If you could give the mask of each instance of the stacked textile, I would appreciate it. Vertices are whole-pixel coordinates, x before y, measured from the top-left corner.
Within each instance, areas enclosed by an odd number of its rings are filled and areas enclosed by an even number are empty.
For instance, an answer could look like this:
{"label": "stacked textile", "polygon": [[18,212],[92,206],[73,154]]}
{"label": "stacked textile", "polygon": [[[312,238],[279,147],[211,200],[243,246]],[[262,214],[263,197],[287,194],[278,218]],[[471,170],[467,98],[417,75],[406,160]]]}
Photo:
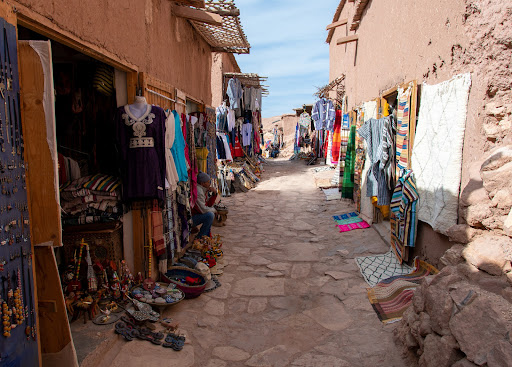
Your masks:
{"label": "stacked textile", "polygon": [[60,189],[61,204],[61,208],[63,212],[62,221],[64,225],[79,225],[83,224],[114,221],[119,220],[122,215],[122,207],[120,203],[120,187],[121,183],[119,179],[108,175],[97,174],[97,175],[83,177],[71,182],[62,185]]}

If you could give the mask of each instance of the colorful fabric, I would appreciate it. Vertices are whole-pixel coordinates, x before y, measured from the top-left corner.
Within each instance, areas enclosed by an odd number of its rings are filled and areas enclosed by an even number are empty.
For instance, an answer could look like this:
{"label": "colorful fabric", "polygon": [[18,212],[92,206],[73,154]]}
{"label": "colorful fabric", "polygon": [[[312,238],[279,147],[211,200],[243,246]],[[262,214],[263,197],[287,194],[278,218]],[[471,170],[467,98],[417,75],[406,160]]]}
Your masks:
{"label": "colorful fabric", "polygon": [[400,264],[392,250],[390,250],[386,253],[381,255],[376,255],[360,257],[356,257],[355,260],[365,281],[372,287],[373,287],[383,280],[387,279],[394,276],[408,274],[412,272],[413,268],[405,264]]}
{"label": "colorful fabric", "polygon": [[395,276],[391,277],[380,282],[374,287],[367,289],[367,294],[370,302],[379,319],[385,324],[395,322],[400,320],[407,309],[411,304],[415,289],[418,287],[422,279],[430,275],[437,274],[438,270],[431,265],[416,258],[414,271],[408,274]]}
{"label": "colorful fabric", "polygon": [[[77,192],[77,195],[73,196],[83,196],[91,194],[91,192],[96,193],[107,193],[111,194],[115,193],[116,189],[121,185],[121,181],[117,177],[101,174],[98,174],[90,176],[86,176],[73,181],[68,182],[60,187],[60,191],[64,191]],[[82,194],[78,194],[78,190],[82,192]]]}
{"label": "colorful fabric", "polygon": [[298,123],[302,126],[309,129],[311,122],[311,117],[308,112],[304,112],[300,115]]}
{"label": "colorful fabric", "polygon": [[345,225],[338,225],[339,229],[340,229],[340,233],[354,230],[359,229],[365,229],[370,227],[370,225],[368,223],[361,219],[361,221],[356,223],[353,223]]}
{"label": "colorful fabric", "polygon": [[408,260],[408,247],[414,247],[415,245],[417,226],[417,217],[416,208],[419,198],[413,174],[411,170],[404,170],[398,181],[392,196],[390,208],[391,212],[391,242],[392,248],[398,259],[401,263]]}
{"label": "colorful fabric", "polygon": [[349,114],[343,114],[343,118],[342,129],[347,130],[349,130],[350,129],[350,125]]}
{"label": "colorful fabric", "polygon": [[409,159],[409,136],[410,114],[410,98],[412,90],[411,85],[405,90],[399,87],[398,92],[397,128],[396,141],[396,177],[398,177],[401,169],[405,169],[408,167]]}
{"label": "colorful fabric", "polygon": [[315,104],[312,111],[312,118],[315,123],[315,130],[328,129],[326,130],[332,131],[334,122],[336,115],[335,109],[333,103],[327,99],[323,98],[318,101]]}
{"label": "colorful fabric", "polygon": [[355,154],[355,144],[356,126],[352,126],[350,132],[349,138],[349,142],[347,148],[347,154],[346,156],[344,173],[342,185],[342,198],[353,198],[354,182],[354,176]]}
{"label": "colorful fabric", "polygon": [[360,218],[356,212],[352,212],[336,216],[332,216],[336,222],[339,229],[340,229],[340,233],[343,232],[351,231],[351,230],[368,228],[371,226],[366,222]]}
{"label": "colorful fabric", "polygon": [[337,164],[341,161],[340,157],[341,143],[342,139],[341,134],[341,122],[342,114],[341,110],[337,110],[336,113],[336,118],[335,120],[334,127],[331,150],[332,152],[332,162],[333,164]]}

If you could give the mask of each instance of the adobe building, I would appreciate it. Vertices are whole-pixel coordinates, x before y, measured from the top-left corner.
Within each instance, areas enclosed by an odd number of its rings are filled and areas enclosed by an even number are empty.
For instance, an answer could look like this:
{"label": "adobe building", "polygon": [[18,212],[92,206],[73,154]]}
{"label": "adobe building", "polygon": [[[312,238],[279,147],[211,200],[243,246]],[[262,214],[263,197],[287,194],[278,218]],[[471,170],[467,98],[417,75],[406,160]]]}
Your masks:
{"label": "adobe building", "polygon": [[[483,161],[493,149],[510,145],[512,141],[510,130],[512,109],[510,60],[512,56],[510,7],[498,1],[485,2],[476,0],[398,2],[400,1],[341,0],[335,12],[332,23],[327,27],[330,52],[330,82],[343,77],[348,113],[368,101],[377,101],[382,98],[396,98],[397,87],[413,82],[413,97],[416,108],[410,113],[420,125],[419,116],[422,82],[432,85],[448,80],[457,74],[470,73],[471,81],[463,145],[462,170],[460,189],[455,195],[459,196],[458,225],[443,234],[433,231],[431,226],[424,222],[419,221],[416,247],[413,253],[437,265],[440,257],[454,244],[449,239],[459,242],[474,233],[466,224],[473,228],[503,233],[505,219],[511,209],[510,186],[495,199],[496,190],[489,195],[484,191],[480,170]],[[379,221],[377,214],[373,221]]]}
{"label": "adobe building", "polygon": [[[27,309],[27,325],[4,332],[0,353],[2,361],[10,365],[78,366],[61,287],[61,278],[57,267],[61,256],[69,256],[66,251],[57,250],[65,241],[88,233],[62,233],[59,187],[59,171],[62,167],[57,160],[57,154],[65,151],[78,160],[89,160],[89,167],[95,165],[105,170],[116,153],[112,150],[116,136],[111,124],[116,108],[133,102],[136,95],[144,96],[147,102],[180,113],[213,113],[223,89],[218,76],[230,72],[241,72],[232,53],[248,53],[250,47],[238,20],[239,11],[231,1],[219,4],[201,0],[133,0],[89,1],[1,0],[0,7],[3,29],[1,94],[6,103],[1,113],[2,124],[13,127],[6,137],[6,126],[2,130],[2,150],[9,155],[10,182],[18,180],[8,198],[17,202],[1,204],[20,212],[22,220],[10,222],[21,232],[12,238],[13,246],[0,248],[0,257],[11,259],[3,264],[9,273],[21,267],[23,288]],[[143,255],[149,239],[143,209],[134,208],[123,216],[122,225],[103,232],[98,236],[106,245],[101,248],[120,262],[122,254],[132,272],[144,271]],[[4,146],[8,141],[13,151],[5,152]],[[16,245],[21,248],[12,255]]]}

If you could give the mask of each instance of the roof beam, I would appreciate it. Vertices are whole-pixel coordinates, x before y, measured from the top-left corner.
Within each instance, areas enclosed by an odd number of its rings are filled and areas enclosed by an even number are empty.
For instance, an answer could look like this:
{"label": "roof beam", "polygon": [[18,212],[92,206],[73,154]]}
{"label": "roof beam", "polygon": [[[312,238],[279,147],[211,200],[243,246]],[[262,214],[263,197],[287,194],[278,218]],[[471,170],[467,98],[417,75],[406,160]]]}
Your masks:
{"label": "roof beam", "polygon": [[326,31],[327,30],[333,29],[340,26],[345,25],[348,23],[348,19],[343,19],[336,22],[332,23],[326,27]]}
{"label": "roof beam", "polygon": [[212,9],[207,10],[212,13],[218,14],[222,16],[240,16],[240,10],[237,8],[228,10]]}
{"label": "roof beam", "polygon": [[338,39],[337,41],[337,45],[345,44],[350,42],[357,41],[358,41],[358,35],[350,35],[352,36],[343,37]]}
{"label": "roof beam", "polygon": [[193,6],[197,8],[205,8],[205,0],[174,0],[175,3],[179,3],[180,4],[189,6]]}
{"label": "roof beam", "polygon": [[188,19],[217,26],[222,26],[222,16],[220,15],[209,12],[203,10],[190,8],[190,7],[175,5],[172,11],[175,16]]}

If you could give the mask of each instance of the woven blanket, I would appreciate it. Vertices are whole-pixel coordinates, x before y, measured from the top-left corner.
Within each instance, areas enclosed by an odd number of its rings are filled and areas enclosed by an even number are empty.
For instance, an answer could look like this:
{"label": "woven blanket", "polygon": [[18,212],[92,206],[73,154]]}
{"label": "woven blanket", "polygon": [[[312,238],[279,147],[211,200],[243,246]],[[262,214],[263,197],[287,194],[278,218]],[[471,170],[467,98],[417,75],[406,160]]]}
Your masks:
{"label": "woven blanket", "polygon": [[413,268],[404,264],[400,264],[393,251],[389,250],[386,254],[361,257],[356,257],[355,260],[365,281],[372,287],[376,285],[381,281],[397,275],[404,275],[412,272]]}
{"label": "woven blanket", "polygon": [[341,215],[333,216],[333,218],[336,222],[339,229],[340,229],[340,233],[358,229],[370,228],[370,225],[362,219],[359,216],[355,211],[350,213],[342,214]]}
{"label": "woven blanket", "polygon": [[462,154],[466,121],[468,97],[471,83],[470,73],[455,76],[451,80],[435,85],[423,85],[421,97],[421,104],[418,123],[412,157],[412,168],[416,177],[416,183],[420,199],[418,207],[418,219],[431,225],[434,230],[445,234],[450,227],[457,224],[458,214],[458,201],[461,178]]}
{"label": "woven blanket", "polygon": [[419,286],[420,281],[427,276],[439,272],[436,268],[426,262],[416,259],[414,271],[408,274],[391,277],[380,282],[374,287],[367,289],[368,298],[373,308],[380,320],[384,323],[390,323],[395,322],[401,319],[404,312],[411,304],[415,288]]}
{"label": "woven blanket", "polygon": [[342,183],[342,197],[347,198],[353,198],[354,182],[354,176],[355,154],[355,145],[356,127],[352,125],[350,132],[349,140],[345,162],[344,173]]}
{"label": "woven blanket", "polygon": [[406,89],[398,88],[398,99],[397,122],[396,147],[396,177],[398,177],[401,169],[407,168],[409,160],[409,136],[410,114],[410,98],[412,90],[411,85]]}
{"label": "woven blanket", "polygon": [[341,198],[341,193],[337,187],[335,188],[322,188],[323,193],[325,194],[326,198],[327,201],[336,200],[340,200]]}

